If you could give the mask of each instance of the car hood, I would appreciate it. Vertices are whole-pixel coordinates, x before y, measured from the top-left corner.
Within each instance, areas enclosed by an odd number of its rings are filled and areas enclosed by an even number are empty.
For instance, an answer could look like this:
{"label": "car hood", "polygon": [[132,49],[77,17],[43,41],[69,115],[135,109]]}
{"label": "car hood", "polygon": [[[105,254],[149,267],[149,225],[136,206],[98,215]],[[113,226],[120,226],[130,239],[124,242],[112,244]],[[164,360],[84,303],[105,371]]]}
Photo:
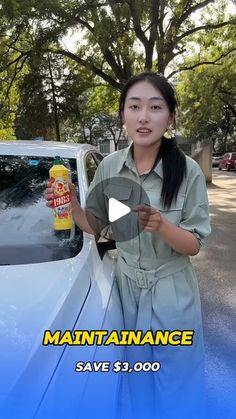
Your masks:
{"label": "car hood", "polygon": [[1,378],[5,377],[0,386],[0,402],[7,395],[33,357],[37,349],[42,343],[45,330],[68,329],[72,330],[88,295],[91,284],[89,269],[82,251],[78,256],[74,258],[46,263],[41,263],[25,265],[5,266],[0,266],[0,337],[1,341],[0,366]]}

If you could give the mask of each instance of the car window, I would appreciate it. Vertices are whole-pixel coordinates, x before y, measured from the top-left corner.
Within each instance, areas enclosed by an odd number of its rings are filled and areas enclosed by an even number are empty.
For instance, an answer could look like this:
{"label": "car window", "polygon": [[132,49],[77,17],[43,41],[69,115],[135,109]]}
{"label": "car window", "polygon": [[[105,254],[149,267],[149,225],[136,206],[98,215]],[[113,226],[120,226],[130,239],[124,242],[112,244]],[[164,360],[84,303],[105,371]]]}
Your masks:
{"label": "car window", "polygon": [[[95,174],[97,168],[101,161],[103,160],[104,156],[98,153],[93,152],[86,155],[86,162],[87,176],[89,184],[91,183]],[[97,243],[101,240],[101,235],[102,237],[102,241],[105,241],[105,237],[107,239],[112,239],[112,232],[110,227],[108,227],[103,230],[102,235],[98,234],[94,237]]]}
{"label": "car window", "polygon": [[236,153],[232,153],[232,159],[235,160],[236,160]]}
{"label": "car window", "polygon": [[[81,250],[83,242],[83,236],[81,232],[77,227],[72,230],[62,231],[56,232],[53,228],[53,213],[51,209],[46,207],[43,195],[49,175],[49,170],[53,164],[53,158],[44,157],[14,156],[0,156],[0,265],[6,265],[45,262],[58,260],[73,257]],[[72,182],[78,185],[76,163],[76,159],[63,159],[63,163],[70,171]]]}
{"label": "car window", "polygon": [[98,165],[100,164],[104,157],[104,156],[98,153],[92,153],[93,157],[94,157],[95,161],[97,164]]}
{"label": "car window", "polygon": [[97,168],[99,164],[103,158],[104,157],[97,153],[88,153],[86,157],[86,170],[88,182],[89,185],[91,183],[93,179]]}

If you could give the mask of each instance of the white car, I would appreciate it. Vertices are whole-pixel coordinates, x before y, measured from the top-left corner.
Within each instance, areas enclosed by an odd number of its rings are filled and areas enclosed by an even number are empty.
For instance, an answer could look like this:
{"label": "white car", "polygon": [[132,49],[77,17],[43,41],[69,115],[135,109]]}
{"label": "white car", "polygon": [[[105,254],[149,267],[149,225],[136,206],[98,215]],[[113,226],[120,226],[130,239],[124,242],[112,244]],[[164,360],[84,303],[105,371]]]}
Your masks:
{"label": "white car", "polygon": [[87,188],[103,156],[93,146],[76,144],[36,141],[0,141],[0,339],[1,343],[0,364],[0,400],[1,404],[0,417],[6,419],[57,418],[113,418],[117,411],[120,377],[113,372],[75,372],[77,362],[107,361],[112,363],[122,358],[123,350],[121,346],[109,345],[43,345],[44,334],[46,330],[62,332],[80,330],[123,330],[123,319],[114,272],[115,258],[106,250],[107,242],[100,242],[97,237],[81,232],[77,227],[67,234],[54,232],[52,210],[46,207],[43,195],[49,175],[48,170],[53,164],[54,157],[59,154],[65,165],[70,169],[72,180],[76,185],[80,202],[84,207]]}

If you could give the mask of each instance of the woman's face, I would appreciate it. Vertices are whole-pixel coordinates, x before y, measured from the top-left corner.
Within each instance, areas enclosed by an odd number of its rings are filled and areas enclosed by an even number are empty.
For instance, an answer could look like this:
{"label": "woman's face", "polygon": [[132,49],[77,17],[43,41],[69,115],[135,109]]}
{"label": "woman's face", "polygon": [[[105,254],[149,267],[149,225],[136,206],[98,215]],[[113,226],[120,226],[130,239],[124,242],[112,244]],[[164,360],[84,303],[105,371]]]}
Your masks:
{"label": "woman's face", "polygon": [[145,146],[153,145],[161,140],[165,132],[173,121],[173,116],[170,111],[166,102],[160,91],[149,82],[147,81],[139,81],[131,87],[128,91],[125,102],[123,114],[123,119],[128,136],[133,140],[134,145]]}

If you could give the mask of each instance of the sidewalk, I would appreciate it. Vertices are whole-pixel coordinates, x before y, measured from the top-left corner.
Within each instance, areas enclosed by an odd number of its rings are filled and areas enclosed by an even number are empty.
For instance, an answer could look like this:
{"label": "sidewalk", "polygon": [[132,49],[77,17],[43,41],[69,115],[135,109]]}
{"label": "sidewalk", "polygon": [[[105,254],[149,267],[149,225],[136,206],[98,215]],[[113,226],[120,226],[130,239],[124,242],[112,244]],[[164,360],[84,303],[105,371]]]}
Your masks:
{"label": "sidewalk", "polygon": [[[228,173],[223,171],[219,172],[213,171],[213,182],[208,187],[208,193],[209,201],[211,212],[212,224],[222,223],[227,225],[230,224],[236,224],[236,173],[232,172]],[[236,242],[236,234],[235,236],[235,244]]]}
{"label": "sidewalk", "polygon": [[198,277],[202,303],[204,333],[205,337],[208,404],[211,406],[211,414],[208,419],[234,419],[236,414],[236,318],[236,175],[233,171],[229,173],[213,170],[213,183],[208,188],[212,233],[208,240],[207,246],[203,247],[199,254],[191,259]]}

